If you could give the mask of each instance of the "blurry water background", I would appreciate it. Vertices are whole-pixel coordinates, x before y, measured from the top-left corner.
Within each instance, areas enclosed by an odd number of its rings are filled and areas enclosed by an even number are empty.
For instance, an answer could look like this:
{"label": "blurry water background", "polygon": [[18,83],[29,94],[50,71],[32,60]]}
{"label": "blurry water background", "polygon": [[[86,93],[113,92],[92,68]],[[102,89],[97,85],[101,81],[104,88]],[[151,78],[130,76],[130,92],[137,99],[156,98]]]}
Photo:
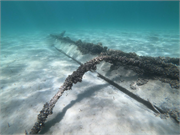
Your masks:
{"label": "blurry water background", "polygon": [[133,1],[112,1],[114,2],[106,1],[32,1],[1,1],[1,32],[2,38],[14,34],[26,35],[41,32],[43,32],[47,34],[55,32],[67,31],[67,35],[74,40],[80,39],[87,42],[95,42],[93,43],[101,42],[110,48],[121,50],[127,52],[135,52],[140,55],[161,56],[179,57],[179,1]]}

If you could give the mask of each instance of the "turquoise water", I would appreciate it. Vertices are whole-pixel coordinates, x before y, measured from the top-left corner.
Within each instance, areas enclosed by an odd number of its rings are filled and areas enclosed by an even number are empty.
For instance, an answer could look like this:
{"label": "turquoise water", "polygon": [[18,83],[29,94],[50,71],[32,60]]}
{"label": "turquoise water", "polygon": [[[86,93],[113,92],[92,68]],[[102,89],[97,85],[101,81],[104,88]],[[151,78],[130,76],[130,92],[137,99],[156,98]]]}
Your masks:
{"label": "turquoise water", "polygon": [[1,35],[2,39],[12,35],[20,34],[17,36],[26,35],[35,35],[39,32],[45,35],[52,33],[59,33],[66,29],[66,35],[75,40],[81,39],[86,42],[91,42],[95,43],[102,42],[102,44],[112,49],[121,50],[127,52],[135,52],[139,55],[179,57],[179,1],[151,1],[147,2],[143,1],[136,2],[124,1],[115,1],[111,2],[107,1],[98,1],[100,2],[92,1],[65,1],[17,1],[3,1],[1,4]]}
{"label": "turquoise water", "polygon": [[23,1],[16,2],[10,1],[2,1],[1,6],[1,25],[2,33],[8,31],[12,32],[21,31],[25,32],[30,31],[56,29],[60,28],[67,29],[104,29],[110,28],[117,29],[133,29],[164,30],[175,30],[177,33],[179,30],[179,1],[151,1],[147,2],[143,1],[136,2],[116,1],[111,2],[107,1],[93,2],[94,1],[89,2],[81,1],[77,2],[67,1],[68,2],[60,1],[39,1],[31,1],[27,2]]}
{"label": "turquoise water", "polygon": [[[55,49],[54,46],[62,45],[61,48],[65,47],[64,51],[77,58],[84,63],[88,55],[76,55],[80,54],[78,50],[71,48],[74,46],[66,47],[69,45],[50,38],[49,34],[56,34],[66,30],[65,36],[69,36],[72,40],[76,41],[80,39],[84,42],[90,42],[96,44],[100,42],[109,48],[126,52],[134,52],[141,56],[151,56],[156,57],[160,56],[171,57],[179,57],[179,2],[175,1],[170,2],[142,2],[144,1],[134,2],[117,1],[109,2],[89,2],[81,1],[77,2],[50,1],[31,1],[27,2],[23,1],[1,1],[1,37],[0,60],[0,87],[1,111],[0,115],[1,119],[0,124],[1,129],[0,134],[24,134],[25,129],[29,132],[36,120],[39,112],[45,103],[50,101],[62,85],[68,76],[80,66],[77,63]],[[41,133],[57,135],[68,134],[147,134],[155,135],[160,134],[179,134],[179,125],[169,119],[163,120],[156,116],[147,108],[137,102],[99,78],[94,73],[88,72],[83,78],[82,83],[73,84],[73,90],[65,92],[56,104],[52,117],[48,118],[44,129]],[[138,90],[131,90],[130,85],[134,83],[138,77],[127,70],[121,68],[109,74],[110,64],[105,65],[101,68],[110,79],[117,79],[118,84],[134,93],[139,92],[143,98],[150,100],[155,105],[165,105],[178,108],[180,102],[177,100],[179,93],[179,89],[172,89],[168,83],[150,81],[144,86],[136,86]]]}

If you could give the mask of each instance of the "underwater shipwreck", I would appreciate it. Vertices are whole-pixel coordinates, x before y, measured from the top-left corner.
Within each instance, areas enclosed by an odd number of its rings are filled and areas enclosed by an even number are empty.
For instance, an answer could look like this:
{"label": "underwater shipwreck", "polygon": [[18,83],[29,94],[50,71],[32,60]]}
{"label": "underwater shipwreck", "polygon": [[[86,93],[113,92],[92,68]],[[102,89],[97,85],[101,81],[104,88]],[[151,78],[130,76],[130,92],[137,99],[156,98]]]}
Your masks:
{"label": "underwater shipwreck", "polygon": [[[42,109],[38,115],[37,120],[29,133],[26,129],[24,134],[35,134],[39,133],[46,124],[46,120],[48,116],[53,114],[53,110],[58,100],[63,94],[66,90],[71,90],[74,84],[78,83],[83,81],[83,75],[89,71],[97,74],[97,76],[111,85],[117,89],[121,91],[133,99],[142,104],[147,108],[155,113],[159,117],[163,119],[172,118],[178,125],[180,122],[180,111],[178,97],[179,99],[179,58],[161,57],[139,56],[133,52],[127,53],[120,50],[115,50],[109,49],[101,43],[96,44],[83,42],[81,40],[75,41],[71,40],[69,37],[65,37],[65,30],[60,34],[50,34],[48,39],[52,42],[51,46],[61,53],[62,53],[80,65],[75,71],[72,71],[72,74],[68,76],[59,90],[49,102],[45,103]],[[154,83],[158,81],[163,82],[171,88],[178,91],[173,91],[159,88],[155,87],[148,91],[148,86],[145,85],[149,83]],[[134,77],[124,77],[118,73],[121,73],[118,71],[126,72],[127,70],[131,72],[128,74],[134,74]],[[140,85],[143,87],[143,92],[142,90],[136,91]],[[163,93],[166,93],[168,100],[163,95]],[[130,79],[126,82],[127,78]]]}

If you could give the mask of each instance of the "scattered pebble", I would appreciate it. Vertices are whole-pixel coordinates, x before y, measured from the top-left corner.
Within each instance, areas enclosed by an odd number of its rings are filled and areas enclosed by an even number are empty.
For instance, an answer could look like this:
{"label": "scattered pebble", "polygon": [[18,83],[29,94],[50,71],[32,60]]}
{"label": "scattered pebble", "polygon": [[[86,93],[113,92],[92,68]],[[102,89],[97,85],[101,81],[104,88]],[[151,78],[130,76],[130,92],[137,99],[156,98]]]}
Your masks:
{"label": "scattered pebble", "polygon": [[130,84],[130,87],[132,90],[136,90],[136,82],[134,82]]}

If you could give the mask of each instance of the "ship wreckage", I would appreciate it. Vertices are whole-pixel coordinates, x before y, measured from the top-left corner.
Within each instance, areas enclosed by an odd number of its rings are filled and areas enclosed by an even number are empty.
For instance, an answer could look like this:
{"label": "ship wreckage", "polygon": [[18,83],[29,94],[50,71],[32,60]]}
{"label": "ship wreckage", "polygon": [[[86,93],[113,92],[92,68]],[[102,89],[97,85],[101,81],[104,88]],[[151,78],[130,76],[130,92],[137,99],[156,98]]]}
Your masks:
{"label": "ship wreckage", "polygon": [[[43,108],[37,116],[37,120],[29,133],[25,130],[25,134],[36,134],[40,132],[43,127],[45,127],[45,122],[48,116],[52,114],[56,103],[66,90],[72,90],[73,84],[80,82],[82,82],[83,76],[88,71],[96,73],[98,77],[102,79],[111,85],[145,106],[152,111],[157,115],[163,119],[171,118],[175,122],[179,125],[180,119],[180,111],[178,98],[179,92],[179,58],[161,57],[138,56],[136,53],[128,53],[118,50],[107,49],[109,48],[104,46],[103,47],[102,43],[95,44],[82,42],[81,40],[73,41],[68,37],[64,37],[65,31],[60,34],[51,34],[49,35],[52,42],[52,47],[56,48],[60,53],[62,53],[76,62],[80,65],[77,70],[72,72],[72,74],[68,76],[59,90],[50,101],[44,104]],[[150,88],[152,90],[147,89],[147,84],[150,83],[152,84],[158,82],[156,81],[166,84],[164,87],[169,86],[170,90],[158,87],[154,87]],[[128,78],[119,73],[126,72],[127,70],[131,72],[128,74],[135,74],[129,81],[125,80]],[[114,76],[111,76],[113,72]],[[141,87],[141,89],[138,88]]]}

